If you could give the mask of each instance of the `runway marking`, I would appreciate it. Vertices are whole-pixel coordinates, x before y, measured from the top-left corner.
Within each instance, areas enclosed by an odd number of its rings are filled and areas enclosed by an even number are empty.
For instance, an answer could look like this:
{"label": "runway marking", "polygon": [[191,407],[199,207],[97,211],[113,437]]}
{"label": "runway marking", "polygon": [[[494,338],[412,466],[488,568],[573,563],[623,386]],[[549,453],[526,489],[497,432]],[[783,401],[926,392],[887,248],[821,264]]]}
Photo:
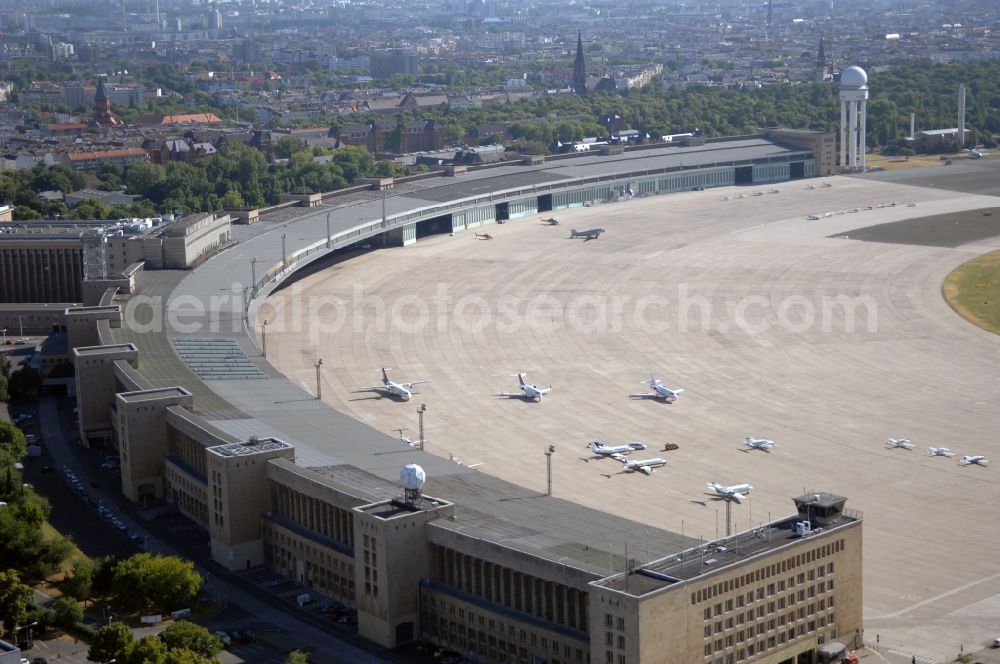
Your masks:
{"label": "runway marking", "polygon": [[906,658],[909,657],[923,664],[937,664],[936,660],[930,658],[919,656],[914,655],[911,653],[906,652],[895,649],[889,649],[888,652],[892,654]]}
{"label": "runway marking", "polygon": [[968,589],[985,582],[992,581],[1000,577],[1000,572],[986,577],[981,578],[935,596],[929,598],[893,613],[885,614],[868,618],[867,620],[877,620],[887,618],[899,617],[901,615]]}

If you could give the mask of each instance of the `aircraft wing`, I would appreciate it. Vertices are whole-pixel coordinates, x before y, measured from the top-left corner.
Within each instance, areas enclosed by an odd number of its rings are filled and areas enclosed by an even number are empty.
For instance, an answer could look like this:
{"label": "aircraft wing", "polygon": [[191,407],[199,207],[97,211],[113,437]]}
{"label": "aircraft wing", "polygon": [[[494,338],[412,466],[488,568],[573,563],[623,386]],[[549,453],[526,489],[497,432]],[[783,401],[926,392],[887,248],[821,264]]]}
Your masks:
{"label": "aircraft wing", "polygon": [[367,388],[368,390],[383,393],[389,394],[392,392],[386,387],[381,385],[379,386],[372,386]]}
{"label": "aircraft wing", "polygon": [[417,381],[409,382],[400,384],[407,389],[413,388],[411,387],[419,384],[428,383],[432,380],[421,380]]}
{"label": "aircraft wing", "polygon": [[726,497],[738,503],[742,503],[743,497],[739,492],[733,492],[726,495]]}
{"label": "aircraft wing", "polygon": [[546,394],[552,390],[553,389],[551,386],[548,388],[540,389],[539,387],[538,391],[542,394]]}
{"label": "aircraft wing", "polygon": [[526,396],[523,392],[500,392],[496,395],[500,397],[518,398],[522,398]]}
{"label": "aircraft wing", "polygon": [[639,394],[631,394],[629,398],[658,398],[660,395],[653,393],[643,393]]}

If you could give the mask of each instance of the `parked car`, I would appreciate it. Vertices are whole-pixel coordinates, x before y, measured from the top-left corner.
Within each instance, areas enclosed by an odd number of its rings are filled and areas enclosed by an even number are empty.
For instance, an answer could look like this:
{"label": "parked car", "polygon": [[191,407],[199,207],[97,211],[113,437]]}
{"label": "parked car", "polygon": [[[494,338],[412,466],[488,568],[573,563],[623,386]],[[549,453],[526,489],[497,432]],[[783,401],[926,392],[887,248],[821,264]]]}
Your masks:
{"label": "parked car", "polygon": [[220,630],[213,633],[222,641],[224,647],[227,647],[231,644],[232,640],[228,633]]}

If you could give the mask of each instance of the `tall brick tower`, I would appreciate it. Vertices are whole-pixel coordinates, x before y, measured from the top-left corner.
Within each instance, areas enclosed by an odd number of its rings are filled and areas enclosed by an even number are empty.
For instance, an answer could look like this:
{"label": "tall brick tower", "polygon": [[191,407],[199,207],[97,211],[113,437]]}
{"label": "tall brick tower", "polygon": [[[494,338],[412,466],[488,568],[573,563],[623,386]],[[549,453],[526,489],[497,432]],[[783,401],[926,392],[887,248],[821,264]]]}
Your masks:
{"label": "tall brick tower", "polygon": [[107,96],[103,78],[98,79],[98,83],[95,98],[94,112],[93,115],[94,123],[99,126],[119,126],[123,124],[112,112],[110,101]]}

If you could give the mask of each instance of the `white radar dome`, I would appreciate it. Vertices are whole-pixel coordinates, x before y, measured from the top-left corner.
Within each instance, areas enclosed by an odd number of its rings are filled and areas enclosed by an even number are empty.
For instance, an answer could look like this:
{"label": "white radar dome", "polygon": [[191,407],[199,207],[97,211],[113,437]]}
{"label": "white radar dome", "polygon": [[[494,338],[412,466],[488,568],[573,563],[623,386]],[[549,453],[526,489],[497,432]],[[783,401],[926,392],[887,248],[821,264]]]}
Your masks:
{"label": "white radar dome", "polygon": [[859,88],[864,87],[867,83],[868,78],[866,72],[858,66],[852,66],[843,70],[841,74],[840,85],[844,88]]}
{"label": "white radar dome", "polygon": [[409,490],[420,490],[426,481],[426,474],[422,467],[416,464],[408,464],[401,469],[400,474],[400,482],[403,488]]}

